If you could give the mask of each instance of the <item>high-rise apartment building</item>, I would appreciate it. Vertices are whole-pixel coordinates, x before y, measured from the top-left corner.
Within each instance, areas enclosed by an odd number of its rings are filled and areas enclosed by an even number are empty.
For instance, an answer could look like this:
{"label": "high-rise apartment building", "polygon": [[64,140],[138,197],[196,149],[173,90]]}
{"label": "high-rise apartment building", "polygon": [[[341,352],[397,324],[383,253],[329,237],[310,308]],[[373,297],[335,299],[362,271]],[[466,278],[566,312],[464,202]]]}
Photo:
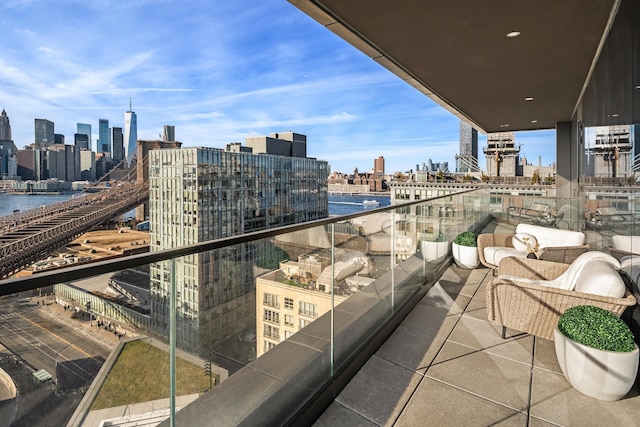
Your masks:
{"label": "high-rise apartment building", "polygon": [[112,159],[117,163],[124,159],[124,153],[123,136],[122,127],[112,127]]}
{"label": "high-rise apartment building", "polygon": [[35,144],[46,146],[47,145],[53,144],[55,139],[54,134],[54,122],[50,121],[46,119],[39,119],[37,118],[34,120]]}
{"label": "high-rise apartment building", "polygon": [[[327,178],[328,166],[326,162],[308,158],[225,151],[211,148],[188,148],[149,151],[149,169],[151,241],[151,250],[156,251],[269,228],[328,217]],[[244,331],[255,331],[255,303],[254,271],[261,257],[267,258],[277,249],[268,241],[256,241],[223,250],[218,250],[175,259],[175,283],[177,287],[177,316],[178,344],[189,351],[208,356],[223,341]],[[152,328],[163,335],[168,332],[169,309],[167,299],[170,288],[170,263],[164,262],[151,265],[151,280]]]}
{"label": "high-rise apartment building", "polygon": [[479,171],[478,156],[478,131],[464,121],[460,121],[460,129],[459,154],[456,158],[456,172],[475,172]]}
{"label": "high-rise apartment building", "polygon": [[495,132],[487,134],[487,146],[484,151],[487,162],[487,171],[489,176],[505,176],[512,177],[517,175],[517,168],[519,161],[519,147],[515,147],[515,134],[512,132]]}
{"label": "high-rise apartment building", "polygon": [[175,141],[175,126],[173,125],[164,125],[163,130],[163,141],[166,142]]}
{"label": "high-rise apartment building", "polygon": [[111,135],[109,125],[109,121],[106,119],[99,119],[99,137],[96,151],[99,152],[111,154]]}
{"label": "high-rise apartment building", "polygon": [[380,156],[376,159],[374,159],[374,175],[379,176],[384,176],[385,174],[385,160],[383,156]]}
{"label": "high-rise apartment building", "polygon": [[[91,124],[77,123],[77,134],[82,135],[86,135],[86,141],[88,142],[86,147],[80,146],[80,148],[91,149],[92,137]],[[85,139],[80,137],[79,141],[81,141],[81,145],[84,141]],[[75,145],[78,146],[78,144]]]}
{"label": "high-rise apartment building", "polygon": [[137,118],[136,113],[132,111],[131,100],[130,101],[130,107],[129,111],[125,112],[124,121],[124,144],[126,147],[126,153],[127,161],[130,165],[133,158],[137,153]]}
{"label": "high-rise apartment building", "polygon": [[63,134],[59,134],[55,133],[54,136],[54,144],[64,145],[65,143],[65,137]]}

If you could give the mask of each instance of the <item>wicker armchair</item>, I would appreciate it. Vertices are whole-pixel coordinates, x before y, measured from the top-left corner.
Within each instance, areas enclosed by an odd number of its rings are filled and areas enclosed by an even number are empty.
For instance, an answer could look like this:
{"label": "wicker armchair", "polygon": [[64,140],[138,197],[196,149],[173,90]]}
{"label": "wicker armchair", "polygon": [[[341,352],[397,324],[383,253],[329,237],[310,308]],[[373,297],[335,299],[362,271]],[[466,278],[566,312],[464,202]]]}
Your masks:
{"label": "wicker armchair", "polygon": [[[550,261],[559,263],[570,264],[580,255],[589,249],[589,244],[578,246],[563,246],[542,248],[536,252],[537,258],[541,260]],[[485,258],[484,247],[500,247],[513,248],[513,233],[487,233],[478,235],[477,243],[479,254],[479,258],[482,265],[495,270],[499,267],[491,263]]]}
{"label": "wicker armchair", "polygon": [[487,312],[488,320],[503,326],[502,334],[504,339],[506,327],[518,330],[549,340],[553,340],[553,331],[560,315],[568,308],[579,305],[591,305],[598,306],[610,311],[620,318],[626,307],[635,305],[636,301],[633,295],[627,290],[623,298],[608,297],[574,291],[569,291],[533,283],[519,282],[518,278],[542,280],[554,280],[570,267],[566,264],[531,259],[510,257],[501,261],[498,273],[509,277],[498,277],[492,280],[487,286],[486,292]]}

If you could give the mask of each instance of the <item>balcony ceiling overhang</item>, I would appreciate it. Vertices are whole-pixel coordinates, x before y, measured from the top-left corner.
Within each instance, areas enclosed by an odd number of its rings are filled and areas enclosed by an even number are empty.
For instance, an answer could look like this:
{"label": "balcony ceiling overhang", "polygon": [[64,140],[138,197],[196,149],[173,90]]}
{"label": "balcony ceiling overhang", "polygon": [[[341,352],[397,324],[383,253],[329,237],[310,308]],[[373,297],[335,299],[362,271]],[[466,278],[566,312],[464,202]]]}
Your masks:
{"label": "balcony ceiling overhang", "polygon": [[[588,79],[617,6],[617,0],[451,0],[446,2],[438,0],[288,0],[294,5],[377,62],[454,114],[484,132],[514,131],[555,128],[557,122],[570,121]],[[508,32],[520,31],[518,37],[507,37]]]}

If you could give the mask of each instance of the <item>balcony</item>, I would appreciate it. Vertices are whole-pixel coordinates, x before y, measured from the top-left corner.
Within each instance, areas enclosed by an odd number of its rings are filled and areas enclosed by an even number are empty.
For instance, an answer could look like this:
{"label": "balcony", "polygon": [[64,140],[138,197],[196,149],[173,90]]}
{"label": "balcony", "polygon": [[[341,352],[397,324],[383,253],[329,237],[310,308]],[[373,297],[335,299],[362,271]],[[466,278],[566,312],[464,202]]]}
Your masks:
{"label": "balcony", "polygon": [[[459,424],[486,425],[501,422],[524,426],[530,423],[568,425],[585,420],[625,422],[640,415],[636,388],[626,400],[609,403],[596,401],[573,390],[559,372],[552,343],[510,330],[506,341],[501,339],[499,328],[486,321],[484,285],[493,275],[488,269],[463,270],[450,265],[449,243],[458,232],[477,229],[495,233],[514,229],[506,220],[509,205],[528,206],[534,201],[573,207],[558,228],[582,227],[585,206],[581,200],[560,200],[453,190],[448,194],[395,207],[238,236],[176,249],[124,258],[3,281],[0,288],[18,310],[28,310],[34,322],[44,299],[50,308],[53,298],[39,293],[54,284],[59,309],[57,316],[87,334],[109,336],[112,349],[98,373],[96,369],[79,387],[70,381],[65,372],[81,373],[83,364],[100,356],[84,346],[83,335],[59,335],[47,345],[13,349],[24,367],[44,369],[53,375],[58,394],[49,382],[20,398],[50,393],[76,412],[65,415],[72,425],[96,425],[102,421],[126,423],[147,417],[166,424],[172,408],[176,408],[177,425],[207,425],[214,416],[220,425],[267,423],[284,424],[353,425],[353,421],[382,425],[413,425],[426,419]],[[168,353],[169,362],[159,371],[147,371],[152,359],[142,358],[125,374],[122,389],[105,408],[94,407],[111,375],[118,371],[121,357],[134,332],[145,343]],[[150,287],[137,304],[149,305],[152,315],[99,297],[113,272],[142,265],[150,267]],[[145,396],[144,400],[116,401],[132,383],[147,385],[152,376],[172,385],[174,393]],[[630,223],[613,230],[586,230],[591,246],[607,250],[612,233],[631,233],[635,224]],[[334,271],[333,282],[309,275],[309,264]],[[317,320],[299,318],[300,301],[317,306]],[[269,279],[277,268],[284,268],[296,286]],[[271,306],[268,319],[264,319],[264,293],[268,293],[267,303],[286,300],[281,311]],[[627,195],[614,201],[634,211],[635,200]],[[237,283],[252,282],[256,288],[243,293]],[[197,288],[189,275],[196,270],[203,276]],[[196,388],[180,389],[183,381]],[[215,262],[216,275],[207,268]],[[457,207],[444,216],[447,206]],[[235,277],[233,284],[224,277]]]}

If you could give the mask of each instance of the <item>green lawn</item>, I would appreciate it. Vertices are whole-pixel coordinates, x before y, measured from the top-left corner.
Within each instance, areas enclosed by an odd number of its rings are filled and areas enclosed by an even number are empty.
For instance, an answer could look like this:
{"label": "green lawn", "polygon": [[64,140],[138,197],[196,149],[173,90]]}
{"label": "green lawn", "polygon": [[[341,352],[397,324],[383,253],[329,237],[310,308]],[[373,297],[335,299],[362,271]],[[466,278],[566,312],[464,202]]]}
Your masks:
{"label": "green lawn", "polygon": [[[169,397],[169,354],[141,340],[126,343],[123,349],[92,405],[91,410],[95,410],[154,400]],[[210,381],[209,377],[204,375],[204,368],[177,358],[176,380],[177,378],[176,391],[177,395],[187,395],[206,391],[209,387]]]}

